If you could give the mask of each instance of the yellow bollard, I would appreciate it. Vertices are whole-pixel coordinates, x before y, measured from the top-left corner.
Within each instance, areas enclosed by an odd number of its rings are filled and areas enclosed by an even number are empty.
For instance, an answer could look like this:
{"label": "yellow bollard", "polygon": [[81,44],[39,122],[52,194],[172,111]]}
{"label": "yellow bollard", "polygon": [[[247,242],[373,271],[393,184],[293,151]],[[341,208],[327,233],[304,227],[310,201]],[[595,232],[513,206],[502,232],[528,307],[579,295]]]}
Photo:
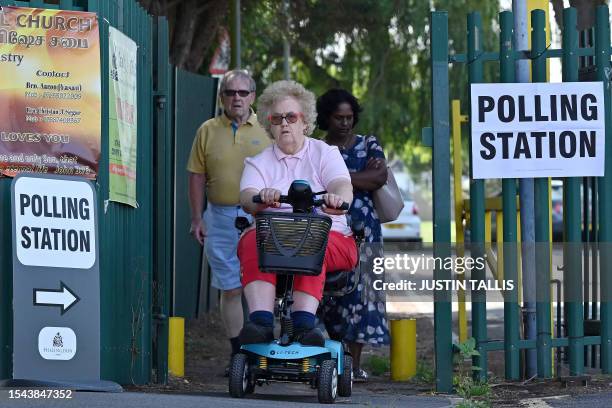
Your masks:
{"label": "yellow bollard", "polygon": [[177,377],[184,377],[184,318],[180,317],[170,317],[169,321],[169,333],[168,356],[168,367],[170,374],[171,374]]}
{"label": "yellow bollard", "polygon": [[399,320],[391,320],[391,379],[394,381],[406,381],[413,377],[416,373],[416,319],[403,319]]}

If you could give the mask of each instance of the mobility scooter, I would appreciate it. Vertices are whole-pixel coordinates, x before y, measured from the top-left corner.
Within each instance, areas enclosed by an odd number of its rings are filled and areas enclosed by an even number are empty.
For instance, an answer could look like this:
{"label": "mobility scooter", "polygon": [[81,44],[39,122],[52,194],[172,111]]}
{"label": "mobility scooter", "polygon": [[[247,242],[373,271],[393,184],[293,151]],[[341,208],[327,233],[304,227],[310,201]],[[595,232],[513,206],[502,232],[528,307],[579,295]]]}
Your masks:
{"label": "mobility scooter", "polygon": [[[275,315],[280,318],[281,329],[279,338],[267,343],[248,344],[242,346],[240,352],[234,355],[231,361],[229,375],[229,392],[232,397],[241,398],[254,391],[255,387],[272,382],[292,382],[305,383],[317,390],[319,403],[334,403],[336,396],[350,397],[352,392],[353,373],[352,358],[341,342],[326,339],[323,347],[303,345],[293,340],[293,329],[291,317],[293,275],[319,275],[321,271],[332,221],[330,217],[315,213],[315,209],[325,202],[315,197],[326,192],[313,193],[307,181],[295,180],[291,185],[287,195],[280,198],[280,202],[290,204],[293,208],[293,212],[264,211],[257,214],[255,220],[259,267],[261,271],[278,274],[276,289]],[[353,285],[349,287],[349,271],[327,271],[323,296],[340,296],[354,291],[359,280],[357,275]],[[358,252],[363,238],[363,223],[352,225]],[[236,227],[242,231],[249,226],[247,219],[241,217],[236,220]],[[255,195],[253,202],[261,202],[260,197]],[[359,260],[354,273],[359,274]],[[348,205],[344,203],[342,209],[348,209]]]}

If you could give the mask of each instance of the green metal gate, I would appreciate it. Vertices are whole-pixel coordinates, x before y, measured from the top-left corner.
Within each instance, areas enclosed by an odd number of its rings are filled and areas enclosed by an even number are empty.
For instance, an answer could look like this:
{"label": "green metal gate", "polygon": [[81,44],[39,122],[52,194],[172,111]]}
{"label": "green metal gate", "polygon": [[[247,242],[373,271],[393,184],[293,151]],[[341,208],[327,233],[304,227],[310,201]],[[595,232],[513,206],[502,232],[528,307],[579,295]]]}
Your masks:
{"label": "green metal gate", "polygon": [[190,221],[186,164],[190,153],[196,131],[205,120],[214,116],[215,103],[217,84],[213,78],[205,77],[177,69],[176,74],[176,86],[175,165],[175,223],[176,227],[174,249],[175,253],[172,315],[190,318],[198,316],[200,299],[204,305],[205,312],[218,294],[209,284],[209,268],[203,267],[202,248],[190,234],[188,228]]}
{"label": "green metal gate", "polygon": [[[535,240],[537,280],[536,285],[536,312],[537,340],[520,339],[518,287],[504,298],[504,340],[489,340],[487,334],[486,295],[484,291],[472,292],[472,335],[476,340],[480,355],[472,362],[481,369],[474,375],[486,380],[488,351],[504,350],[505,358],[505,375],[507,379],[519,379],[520,350],[533,349],[537,350],[537,375],[542,378],[552,377],[552,350],[561,347],[568,348],[570,376],[582,375],[586,364],[585,346],[600,345],[601,372],[612,373],[612,304],[609,297],[612,292],[612,252],[609,247],[612,236],[612,144],[607,142],[605,150],[605,176],[598,180],[597,200],[592,201],[598,212],[591,215],[599,246],[601,303],[599,334],[585,336],[585,309],[589,307],[588,299],[583,299],[583,271],[588,288],[588,271],[582,269],[581,259],[588,259],[588,254],[581,254],[580,243],[589,239],[588,215],[584,235],[581,229],[580,178],[564,178],[564,235],[566,244],[563,251],[564,267],[563,272],[568,301],[564,302],[567,328],[565,337],[553,337],[551,332],[549,216],[548,178],[535,179]],[[532,29],[531,51],[513,49],[513,15],[508,10],[499,14],[500,46],[498,52],[483,51],[482,24],[479,12],[470,13],[467,18],[467,53],[449,56],[448,17],[446,12],[431,12],[432,127],[434,208],[434,230],[435,256],[444,256],[449,252],[450,234],[450,179],[449,90],[448,63],[465,63],[468,68],[468,84],[483,82],[483,63],[498,62],[500,69],[499,82],[515,82],[514,63],[520,59],[531,60],[532,82],[546,82],[546,58],[561,58],[563,81],[579,81],[579,57],[594,56],[596,81],[604,81],[605,97],[605,132],[608,142],[612,136],[612,106],[610,102],[610,36],[609,13],[606,5],[597,8],[594,47],[579,47],[576,26],[576,9],[564,9],[563,49],[547,49],[545,41],[545,11],[535,10],[531,13]],[[435,321],[436,387],[439,392],[452,392],[452,333],[451,292],[439,290],[435,296]],[[503,207],[504,279],[518,278],[517,254],[516,179],[503,179],[502,184]],[[485,209],[484,180],[471,180],[470,187],[471,248],[473,257],[483,256],[485,252]],[[449,279],[452,271],[437,268],[434,273],[435,279]],[[486,269],[472,269],[472,279],[485,280]]]}

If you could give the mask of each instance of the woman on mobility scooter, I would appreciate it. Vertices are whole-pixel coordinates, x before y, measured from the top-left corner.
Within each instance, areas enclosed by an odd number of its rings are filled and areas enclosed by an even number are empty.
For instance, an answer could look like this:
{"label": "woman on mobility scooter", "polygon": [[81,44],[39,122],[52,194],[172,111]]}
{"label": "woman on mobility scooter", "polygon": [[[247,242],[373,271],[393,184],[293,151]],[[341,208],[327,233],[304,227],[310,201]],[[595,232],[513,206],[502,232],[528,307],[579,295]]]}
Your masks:
{"label": "woman on mobility scooter", "polygon": [[[286,212],[293,212],[293,207],[280,203],[282,194],[287,194],[294,180],[304,180],[312,191],[327,191],[320,196],[324,203],[317,211],[325,213],[332,221],[320,274],[294,275],[291,312],[292,336],[289,340],[305,347],[324,347],[326,342],[322,333],[315,325],[315,315],[323,292],[326,271],[351,270],[357,263],[357,249],[345,216],[340,207],[348,208],[353,196],[350,176],[337,147],[309,137],[313,130],[316,116],[314,95],[298,83],[291,81],[278,81],[266,88],[258,101],[258,119],[275,142],[256,156],[246,159],[241,184],[240,202],[245,211],[255,215],[264,210]],[[241,266],[242,282],[249,309],[249,319],[238,336],[242,345],[273,342],[274,308],[277,274],[259,271],[259,265],[256,231],[252,229],[243,234],[238,246],[238,255]],[[254,203],[253,196],[259,196],[260,203]]]}

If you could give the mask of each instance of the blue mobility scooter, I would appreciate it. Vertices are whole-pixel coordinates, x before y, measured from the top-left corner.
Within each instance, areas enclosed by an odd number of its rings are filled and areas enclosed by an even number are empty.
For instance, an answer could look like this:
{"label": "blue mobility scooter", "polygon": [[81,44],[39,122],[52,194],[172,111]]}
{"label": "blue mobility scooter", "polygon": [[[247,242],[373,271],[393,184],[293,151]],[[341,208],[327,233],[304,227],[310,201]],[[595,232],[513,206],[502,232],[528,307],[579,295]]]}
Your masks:
{"label": "blue mobility scooter", "polygon": [[[328,216],[316,214],[313,210],[324,203],[315,197],[325,192],[313,193],[307,181],[297,180],[292,183],[287,196],[281,196],[280,202],[293,206],[293,212],[260,212],[255,218],[259,269],[277,274],[275,313],[281,323],[280,337],[268,343],[246,344],[231,360],[229,375],[229,392],[232,397],[241,398],[254,391],[255,387],[272,382],[292,382],[305,383],[318,390],[319,403],[334,403],[336,396],[351,397],[353,377],[352,358],[341,342],[326,339],[323,347],[303,345],[294,340],[291,316],[293,276],[298,275],[320,275],[332,221]],[[349,288],[349,271],[327,271],[323,296],[341,296],[355,290],[358,280],[357,275],[353,285]],[[352,225],[358,250],[363,238],[363,225]],[[236,227],[243,231],[249,224],[245,217],[236,221]],[[254,196],[254,202],[261,202],[259,196]],[[348,209],[346,202],[341,209]],[[355,271],[359,273],[358,264]]]}

